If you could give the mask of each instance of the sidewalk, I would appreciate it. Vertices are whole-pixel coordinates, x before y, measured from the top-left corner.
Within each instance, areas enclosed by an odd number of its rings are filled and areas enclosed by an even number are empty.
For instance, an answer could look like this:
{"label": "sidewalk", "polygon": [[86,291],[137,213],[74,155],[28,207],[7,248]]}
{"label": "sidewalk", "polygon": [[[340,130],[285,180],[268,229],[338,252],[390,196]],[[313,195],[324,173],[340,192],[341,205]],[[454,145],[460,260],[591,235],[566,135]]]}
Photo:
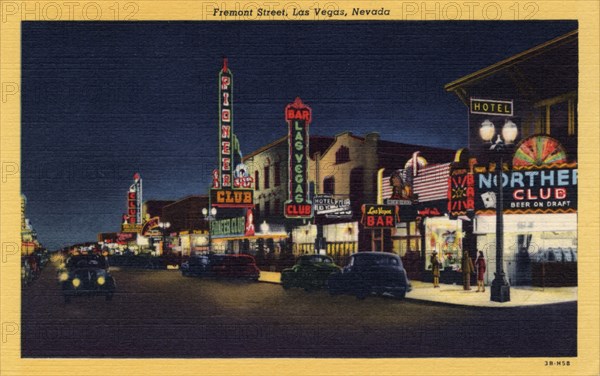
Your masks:
{"label": "sidewalk", "polygon": [[[532,287],[510,287],[511,301],[502,303],[490,301],[490,287],[486,286],[486,292],[476,292],[476,286],[469,291],[464,291],[462,285],[451,285],[441,284],[439,288],[433,288],[432,284],[419,281],[411,281],[413,289],[406,296],[406,300],[415,300],[426,301],[444,304],[480,307],[487,307],[502,308],[551,304],[573,302],[577,301],[577,287],[554,287],[550,288]],[[280,273],[276,272],[261,271],[260,282],[280,284]]]}

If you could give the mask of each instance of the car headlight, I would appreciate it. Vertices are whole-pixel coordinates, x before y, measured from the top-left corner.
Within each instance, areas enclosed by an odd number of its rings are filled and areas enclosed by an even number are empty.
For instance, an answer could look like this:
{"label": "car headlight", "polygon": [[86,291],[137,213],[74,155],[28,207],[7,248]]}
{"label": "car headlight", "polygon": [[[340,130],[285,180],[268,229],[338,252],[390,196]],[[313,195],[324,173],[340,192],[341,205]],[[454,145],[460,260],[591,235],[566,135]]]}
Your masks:
{"label": "car headlight", "polygon": [[66,266],[64,262],[59,265],[59,269],[64,269]]}
{"label": "car headlight", "polygon": [[73,286],[76,287],[80,286],[81,282],[82,281],[78,278],[74,278],[72,281]]}
{"label": "car headlight", "polygon": [[104,285],[106,281],[104,276],[99,276],[97,279],[97,283],[100,285]]}
{"label": "car headlight", "polygon": [[67,281],[69,276],[67,272],[62,272],[59,276],[59,280],[62,282],[66,281],[66,279]]}

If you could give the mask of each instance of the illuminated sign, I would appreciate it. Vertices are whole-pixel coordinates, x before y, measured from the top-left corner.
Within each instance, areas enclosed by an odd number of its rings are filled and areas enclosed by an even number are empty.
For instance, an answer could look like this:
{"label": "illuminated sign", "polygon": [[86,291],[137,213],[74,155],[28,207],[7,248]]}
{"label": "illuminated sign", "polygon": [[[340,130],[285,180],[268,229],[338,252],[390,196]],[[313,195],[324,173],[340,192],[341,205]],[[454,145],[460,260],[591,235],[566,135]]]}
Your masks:
{"label": "illuminated sign", "polygon": [[254,222],[253,218],[254,218],[252,209],[248,209],[246,210],[245,223],[245,227],[244,236],[251,236],[255,235],[255,229]]}
{"label": "illuminated sign", "polygon": [[[509,173],[503,173],[502,183],[503,187],[503,204],[504,212],[508,214],[549,213],[562,213],[577,212],[577,193],[578,171],[575,164],[569,165],[565,164],[560,168],[548,168],[538,167],[516,168]],[[483,172],[475,175],[476,193],[476,199],[475,203],[477,214],[491,214],[495,212],[497,197],[497,178],[495,172]]]}
{"label": "illuminated sign", "polygon": [[218,138],[219,158],[218,167],[212,173],[211,205],[226,208],[242,208],[253,207],[253,178],[249,176],[247,167],[241,163],[235,166],[234,155],[239,155],[239,147],[233,131],[233,74],[228,68],[226,59],[224,59],[223,66],[219,74],[219,123]]}
{"label": "illuminated sign", "polygon": [[351,203],[349,198],[343,199],[337,199],[332,195],[323,194],[319,195],[315,195],[313,198],[313,204],[315,215],[323,215],[327,218],[351,218],[352,216]]}
{"label": "illuminated sign", "polygon": [[159,223],[160,219],[159,217],[154,217],[146,221],[141,231],[142,235],[149,235],[151,230],[155,229],[155,228],[159,227]]}
{"label": "illuminated sign", "polygon": [[438,207],[426,207],[425,208],[417,210],[417,215],[421,217],[434,217],[441,216],[442,214]]}
{"label": "illuminated sign", "polygon": [[513,101],[493,100],[486,99],[482,99],[470,98],[470,113],[475,114],[489,115],[496,116],[513,116]]}
{"label": "illuminated sign", "polygon": [[456,217],[461,215],[465,215],[469,212],[475,211],[475,200],[474,175],[464,168],[451,170],[448,182],[448,211],[452,217]]}
{"label": "illuminated sign", "polygon": [[223,67],[219,74],[219,165],[220,187],[225,188],[232,187],[233,151],[233,110],[232,106],[233,100],[232,90],[233,82],[233,76],[227,65],[227,59],[224,59]]}
{"label": "illuminated sign", "polygon": [[253,188],[254,179],[248,174],[248,168],[245,164],[241,163],[236,166],[234,173],[234,188]]}
{"label": "illuminated sign", "polygon": [[389,205],[374,205],[369,204],[361,206],[362,214],[361,222],[365,228],[377,229],[390,228],[394,228],[399,220],[399,210],[397,206]]}
{"label": "illuminated sign", "polygon": [[126,223],[122,224],[121,229],[122,232],[132,232],[141,233],[142,229],[142,225],[141,224],[137,224]]}
{"label": "illuminated sign", "polygon": [[117,243],[123,245],[123,244],[127,244],[130,242],[136,241],[137,239],[137,233],[132,233],[120,232],[122,233],[117,233]]}
{"label": "illuminated sign", "polygon": [[236,235],[243,236],[245,233],[246,217],[238,217],[234,218],[230,218],[219,220],[214,220],[210,222],[210,229],[212,236],[229,236]]}
{"label": "illuminated sign", "polygon": [[134,176],[134,183],[131,185],[127,194],[127,214],[123,218],[125,223],[136,224],[142,224],[142,180],[138,172]]}
{"label": "illuminated sign", "polygon": [[22,193],[21,198],[21,230],[27,229],[26,228],[25,218],[26,202],[26,198]]}
{"label": "illuminated sign", "polygon": [[242,208],[253,207],[253,195],[254,191],[250,189],[238,189],[234,190],[230,189],[212,189],[210,193],[211,195],[211,205],[218,207]]}
{"label": "illuminated sign", "polygon": [[303,103],[298,96],[293,103],[287,105],[285,109],[285,118],[288,124],[288,133],[289,155],[288,159],[289,173],[289,198],[284,205],[284,215],[288,218],[311,218],[313,214],[312,211],[312,204],[309,198],[307,175],[308,165],[309,133],[308,131],[312,113],[310,108]]}

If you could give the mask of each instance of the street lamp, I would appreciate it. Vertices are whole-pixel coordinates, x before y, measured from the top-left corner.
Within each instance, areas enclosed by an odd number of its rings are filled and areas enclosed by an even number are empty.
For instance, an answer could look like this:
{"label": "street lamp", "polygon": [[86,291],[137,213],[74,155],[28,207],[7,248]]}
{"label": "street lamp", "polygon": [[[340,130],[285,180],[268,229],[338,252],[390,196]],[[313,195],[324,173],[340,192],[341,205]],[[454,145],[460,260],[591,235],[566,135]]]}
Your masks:
{"label": "street lamp", "polygon": [[215,220],[216,219],[217,209],[213,207],[209,209],[207,208],[203,208],[202,211],[205,221],[207,221],[209,226],[208,235],[208,247],[210,253],[212,250],[212,236],[211,221]]}
{"label": "street lamp", "polygon": [[164,251],[167,249],[166,244],[166,233],[171,226],[170,222],[159,222],[158,225],[161,229],[162,236],[163,240],[163,245],[162,250],[163,254],[167,253]]}
{"label": "street lamp", "polygon": [[491,121],[487,119],[481,124],[480,131],[480,136],[486,144],[490,143],[488,150],[496,155],[496,181],[497,187],[496,210],[496,269],[495,276],[491,286],[491,301],[502,302],[510,301],[510,286],[507,282],[503,267],[503,240],[504,236],[503,213],[503,156],[508,146],[514,142],[518,134],[518,129],[515,123],[506,118],[501,134],[497,134],[497,140],[492,144],[492,139],[496,133],[495,124]]}

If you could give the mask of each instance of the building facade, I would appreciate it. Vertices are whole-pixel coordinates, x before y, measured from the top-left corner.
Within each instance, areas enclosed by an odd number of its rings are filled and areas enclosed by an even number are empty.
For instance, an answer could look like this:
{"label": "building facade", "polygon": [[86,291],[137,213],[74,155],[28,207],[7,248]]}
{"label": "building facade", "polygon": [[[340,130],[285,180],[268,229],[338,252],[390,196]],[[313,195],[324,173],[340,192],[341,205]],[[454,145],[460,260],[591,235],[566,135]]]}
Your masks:
{"label": "building facade", "polygon": [[[469,126],[468,157],[461,163],[465,173],[473,175],[474,201],[468,213],[477,251],[483,252],[489,261],[487,282],[492,281],[496,260],[496,208],[498,185],[494,175],[499,167],[503,168],[504,234],[504,270],[511,285],[575,285],[577,278],[577,151],[578,53],[578,30],[566,34],[447,84],[446,90],[455,94],[469,109]],[[491,141],[495,142],[507,125],[513,124],[518,133],[514,143],[506,146],[502,153],[490,153],[490,144],[482,139],[486,127],[497,133]],[[490,105],[483,109],[486,100]]]}

